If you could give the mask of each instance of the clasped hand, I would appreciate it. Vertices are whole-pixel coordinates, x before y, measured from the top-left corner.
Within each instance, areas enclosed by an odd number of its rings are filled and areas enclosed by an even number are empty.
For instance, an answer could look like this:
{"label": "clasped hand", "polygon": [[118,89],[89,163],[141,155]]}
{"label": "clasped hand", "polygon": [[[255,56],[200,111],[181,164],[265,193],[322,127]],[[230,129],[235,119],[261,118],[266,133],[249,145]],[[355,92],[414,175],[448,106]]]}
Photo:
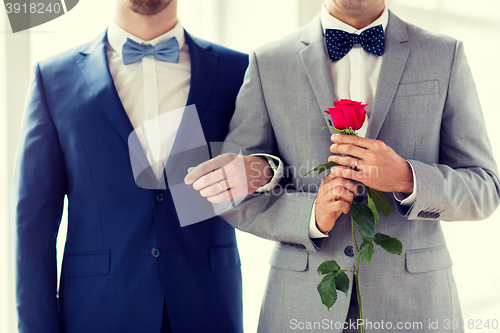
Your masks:
{"label": "clasped hand", "polygon": [[355,182],[360,182],[373,189],[385,192],[399,192],[409,195],[413,192],[413,174],[409,163],[383,142],[379,140],[368,139],[356,136],[335,134],[331,138],[333,143],[330,148],[330,152],[335,155],[330,156],[328,160],[339,164],[331,169],[331,173],[323,178],[316,201],[315,213],[317,226],[320,231],[325,232],[333,228],[337,219],[342,213],[347,214],[354,198],[360,192]]}
{"label": "clasped hand", "polygon": [[[245,197],[254,192],[269,181],[273,177],[273,172],[266,159],[256,156],[244,156],[236,154],[226,153],[205,162],[188,170],[188,174],[184,180],[187,185],[193,185],[194,189],[200,192],[200,194],[213,204],[225,202],[235,198]],[[240,158],[242,161],[235,161]]]}

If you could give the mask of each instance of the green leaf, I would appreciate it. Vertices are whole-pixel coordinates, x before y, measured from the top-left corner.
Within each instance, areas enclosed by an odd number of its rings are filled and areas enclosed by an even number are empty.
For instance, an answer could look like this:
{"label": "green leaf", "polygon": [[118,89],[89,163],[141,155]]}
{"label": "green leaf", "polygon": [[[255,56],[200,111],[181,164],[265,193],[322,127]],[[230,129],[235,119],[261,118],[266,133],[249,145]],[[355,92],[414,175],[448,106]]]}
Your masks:
{"label": "green leaf", "polygon": [[368,239],[364,238],[363,242],[360,247],[360,258],[363,263],[367,265],[370,265],[374,251],[374,246],[371,239]]}
{"label": "green leaf", "polygon": [[350,212],[353,220],[358,225],[358,229],[362,236],[369,238],[374,238],[375,232],[375,220],[372,211],[365,205],[355,204],[351,206]]}
{"label": "green leaf", "polygon": [[376,208],[385,216],[386,220],[390,214],[392,209],[391,204],[385,193],[371,188],[367,187],[368,191],[368,195],[371,197],[375,204]]}
{"label": "green leaf", "polygon": [[364,236],[361,238],[363,238],[363,242],[368,242],[373,241],[373,238],[369,238]]}
{"label": "green leaf", "polygon": [[330,309],[336,301],[337,297],[335,278],[334,274],[335,273],[331,272],[326,275],[318,285],[317,289],[321,298],[322,303],[326,306],[329,312]]}
{"label": "green leaf", "polygon": [[348,276],[341,270],[340,270],[335,273],[334,274],[336,289],[342,292],[347,296],[349,289],[349,284],[350,282]]}
{"label": "green leaf", "polygon": [[322,275],[327,274],[331,272],[335,273],[342,270],[335,260],[331,260],[333,261],[326,261],[321,264],[317,269],[319,275]]}
{"label": "green leaf", "polygon": [[401,256],[402,256],[402,243],[398,240],[387,235],[379,233],[377,233],[374,238],[374,242],[378,245],[380,246],[386,251],[392,254],[397,254]]}
{"label": "green leaf", "polygon": [[317,166],[307,172],[301,179],[301,180],[309,174],[309,173],[317,171],[318,172],[318,176],[325,171],[337,165],[335,162],[331,161],[327,163],[322,165]]}
{"label": "green leaf", "polygon": [[376,226],[378,223],[378,221],[380,217],[376,206],[373,200],[368,193],[368,197],[367,204],[365,204],[369,207],[372,212],[374,216],[375,224]]}

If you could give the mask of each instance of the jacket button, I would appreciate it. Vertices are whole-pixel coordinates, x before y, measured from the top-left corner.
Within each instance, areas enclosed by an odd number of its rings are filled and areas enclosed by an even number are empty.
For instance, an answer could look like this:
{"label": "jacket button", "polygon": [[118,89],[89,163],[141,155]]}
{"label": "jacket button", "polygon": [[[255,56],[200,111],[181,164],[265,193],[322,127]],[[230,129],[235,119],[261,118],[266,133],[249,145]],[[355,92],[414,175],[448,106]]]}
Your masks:
{"label": "jacket button", "polygon": [[153,248],[151,251],[151,253],[154,258],[158,258],[160,255],[160,250],[156,248]]}
{"label": "jacket button", "polygon": [[352,246],[347,246],[344,251],[345,255],[351,257],[355,256],[354,255],[354,251]]}
{"label": "jacket button", "polygon": [[164,201],[165,197],[163,193],[160,192],[156,194],[156,200],[157,202],[161,202]]}

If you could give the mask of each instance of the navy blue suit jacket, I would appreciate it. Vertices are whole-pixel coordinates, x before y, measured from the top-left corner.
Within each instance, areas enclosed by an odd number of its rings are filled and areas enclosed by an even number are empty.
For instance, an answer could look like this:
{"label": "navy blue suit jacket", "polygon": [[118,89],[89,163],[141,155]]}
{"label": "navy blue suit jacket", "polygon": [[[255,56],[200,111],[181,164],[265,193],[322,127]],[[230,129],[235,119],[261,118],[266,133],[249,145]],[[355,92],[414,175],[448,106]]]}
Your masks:
{"label": "navy blue suit jacket", "polygon": [[[241,270],[234,229],[217,217],[181,229],[169,190],[150,190],[141,188],[135,184],[126,140],[133,129],[116,91],[109,69],[106,54],[106,33],[90,43],[41,62],[36,67],[30,88],[18,155],[14,185],[15,218],[17,234],[17,301],[20,333],[137,333],[160,332],[164,299],[174,333],[212,332],[217,333],[242,332]],[[191,56],[192,74],[188,105],[196,105],[207,142],[220,142],[224,140],[248,62],[246,55],[195,38],[185,33]],[[66,195],[68,199],[68,230],[59,293],[56,276],[56,240]]]}

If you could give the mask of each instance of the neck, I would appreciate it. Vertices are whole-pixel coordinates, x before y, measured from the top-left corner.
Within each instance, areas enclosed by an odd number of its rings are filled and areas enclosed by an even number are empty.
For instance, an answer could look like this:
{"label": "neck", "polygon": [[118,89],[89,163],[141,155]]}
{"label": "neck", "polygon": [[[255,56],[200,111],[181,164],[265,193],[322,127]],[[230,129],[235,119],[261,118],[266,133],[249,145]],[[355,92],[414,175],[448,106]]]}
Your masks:
{"label": "neck", "polygon": [[114,20],[120,27],[129,33],[145,41],[149,41],[160,36],[173,29],[177,23],[177,1],[173,1],[161,12],[155,15],[148,16],[139,14],[132,11],[125,3],[125,1],[117,1],[117,6]]}
{"label": "neck", "polygon": [[326,1],[326,7],[330,15],[347,24],[359,30],[369,25],[379,18],[385,8],[385,2],[383,1],[367,1],[363,3],[358,3],[361,1],[352,1],[345,3],[347,1],[337,0]]}

